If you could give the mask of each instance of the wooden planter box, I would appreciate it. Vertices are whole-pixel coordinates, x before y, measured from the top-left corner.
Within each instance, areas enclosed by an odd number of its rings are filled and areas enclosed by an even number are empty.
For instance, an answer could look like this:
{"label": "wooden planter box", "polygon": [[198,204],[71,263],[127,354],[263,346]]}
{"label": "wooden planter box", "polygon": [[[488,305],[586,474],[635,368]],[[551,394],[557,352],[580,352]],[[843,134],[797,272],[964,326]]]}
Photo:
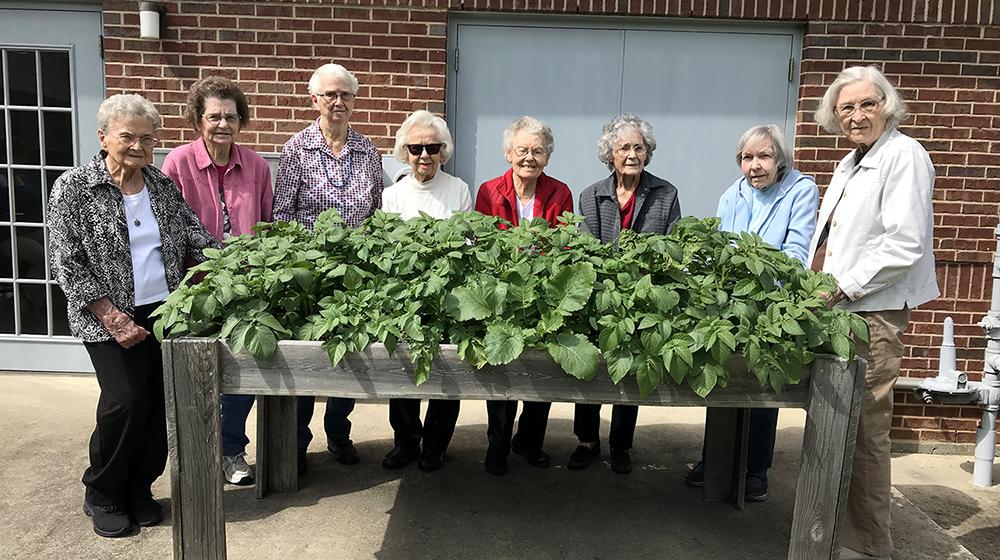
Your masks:
{"label": "wooden planter box", "polygon": [[595,379],[585,383],[567,375],[543,352],[529,350],[510,365],[476,370],[458,358],[455,346],[442,346],[429,381],[414,387],[407,346],[401,344],[391,358],[382,344],[372,344],[364,353],[348,354],[337,368],[330,367],[327,355],[318,342],[282,341],[272,359],[260,363],[248,354],[234,354],[224,342],[201,337],[163,341],[166,410],[171,466],[173,545],[175,560],[220,560],[226,558],[221,472],[219,393],[257,394],[257,495],[297,489],[296,444],[296,396],[337,396],[368,399],[401,397],[476,400],[515,400],[667,406],[710,406],[706,429],[706,501],[732,500],[742,508],[748,408],[799,407],[807,410],[788,559],[836,559],[839,553],[839,536],[847,498],[866,363],[860,359],[848,362],[832,356],[818,356],[796,385],[786,387],[780,396],[760,387],[751,375],[734,376],[726,389],[716,388],[705,400],[667,379],[652,395],[642,398],[631,378],[614,386],[602,366]]}

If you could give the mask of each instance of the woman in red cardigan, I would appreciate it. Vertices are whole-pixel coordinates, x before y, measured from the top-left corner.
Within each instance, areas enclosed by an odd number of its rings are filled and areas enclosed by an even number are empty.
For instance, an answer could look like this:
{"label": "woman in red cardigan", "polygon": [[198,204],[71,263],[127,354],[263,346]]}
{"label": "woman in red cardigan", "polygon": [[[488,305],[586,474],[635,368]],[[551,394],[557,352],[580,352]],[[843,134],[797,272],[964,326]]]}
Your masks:
{"label": "woman in red cardigan", "polygon": [[[503,149],[512,168],[501,176],[485,182],[479,187],[475,208],[479,213],[501,217],[515,226],[523,219],[543,218],[554,228],[563,212],[573,212],[572,194],[567,185],[544,174],[544,170],[554,149],[554,142],[551,128],[536,118],[524,116],[514,120],[503,133]],[[517,410],[517,401],[487,401],[489,445],[485,461],[486,471],[495,476],[507,473],[507,456],[511,450],[525,458],[530,465],[542,468],[550,466],[551,460],[542,448],[551,402],[524,402],[517,433],[512,437],[514,420]]]}

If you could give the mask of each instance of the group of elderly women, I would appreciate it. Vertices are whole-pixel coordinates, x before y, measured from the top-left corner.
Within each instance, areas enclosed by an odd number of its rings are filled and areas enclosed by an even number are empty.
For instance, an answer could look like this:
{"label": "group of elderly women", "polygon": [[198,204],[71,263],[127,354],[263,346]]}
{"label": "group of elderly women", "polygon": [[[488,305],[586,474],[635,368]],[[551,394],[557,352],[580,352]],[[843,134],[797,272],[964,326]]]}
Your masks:
{"label": "group of elderly women", "polygon": [[[161,510],[149,488],[165,467],[166,444],[160,347],[152,336],[149,315],[180,282],[187,266],[229,237],[250,233],[259,221],[294,220],[311,229],[322,210],[337,208],[348,227],[357,227],[378,208],[410,218],[422,212],[438,218],[473,209],[513,223],[540,218],[557,228],[559,215],[574,208],[570,187],[544,172],[555,150],[552,129],[530,115],[515,119],[503,133],[503,152],[511,168],[480,186],[474,205],[467,183],[440,169],[454,151],[446,121],[421,109],[405,119],[396,136],[394,155],[409,166],[409,174],[384,189],[380,155],[374,144],[349,125],[360,84],[344,67],[329,63],[316,70],[308,87],[318,118],[283,146],[273,194],[269,168],[260,156],[234,142],[251,115],[244,95],[232,81],[211,76],[192,85],[185,116],[200,137],[168,154],[161,171],[150,165],[160,118],[153,105],[138,95],[112,95],[98,113],[101,152],[87,164],[66,172],[54,185],[49,206],[52,267],[67,297],[70,325],[90,353],[101,391],[86,473],[84,509],[99,536],[117,537],[161,521]],[[875,558],[889,555],[889,430],[892,408],[891,389],[898,374],[909,310],[938,296],[931,244],[933,165],[920,144],[896,130],[907,109],[896,90],[874,66],[845,69],[826,92],[815,118],[828,131],[844,135],[856,148],[838,164],[817,218],[818,192],[813,179],[793,169],[792,153],[779,126],[751,127],[738,142],[735,156],[743,175],[722,195],[718,210],[724,230],[752,232],[805,265],[834,275],[838,288],[827,300],[861,314],[870,325],[870,343],[859,342],[859,355],[869,360],[841,558]],[[623,230],[665,234],[681,216],[678,189],[646,170],[657,146],[651,125],[633,114],[622,114],[603,127],[597,154],[611,174],[585,189],[578,200],[583,229],[606,243],[615,241]],[[394,470],[416,461],[422,471],[441,469],[459,414],[458,400],[431,400],[421,423],[419,399],[391,399],[388,409],[395,442],[382,464]],[[489,444],[484,463],[489,474],[504,475],[511,449],[537,468],[552,464],[542,447],[551,403],[524,402],[515,434],[516,400],[487,402]],[[245,458],[245,425],[254,397],[225,394],[221,400],[223,477],[234,484],[252,483],[253,473]],[[767,472],[773,456],[777,411],[761,409],[752,413],[746,488],[751,501],[767,499]],[[353,399],[330,398],[323,418],[329,451],[344,465],[360,460],[350,437]],[[566,466],[582,470],[600,455],[600,405],[577,404],[573,431],[579,441]],[[610,466],[615,473],[628,474],[638,407],[616,404],[611,411]],[[314,398],[299,401],[299,471],[305,473]],[[700,462],[686,475],[687,484],[703,485],[703,466]]]}

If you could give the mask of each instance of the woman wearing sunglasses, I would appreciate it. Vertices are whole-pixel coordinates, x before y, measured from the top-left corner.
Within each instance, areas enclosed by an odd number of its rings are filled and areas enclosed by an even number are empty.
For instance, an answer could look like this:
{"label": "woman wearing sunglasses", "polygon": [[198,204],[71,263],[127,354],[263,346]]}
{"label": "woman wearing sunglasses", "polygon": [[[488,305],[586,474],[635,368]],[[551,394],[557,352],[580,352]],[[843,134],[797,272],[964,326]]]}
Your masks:
{"label": "woman wearing sunglasses", "polygon": [[[441,170],[440,166],[449,159],[453,151],[452,137],[444,120],[425,110],[418,110],[404,121],[397,133],[394,154],[397,159],[409,165],[410,173],[386,189],[383,194],[382,209],[387,212],[400,214],[403,219],[416,218],[422,212],[438,219],[448,218],[454,212],[472,210],[472,202],[468,186],[465,182]],[[420,399],[395,398],[389,400],[389,420],[394,432],[394,446],[383,459],[383,466],[390,469],[399,469],[418,459],[418,469],[434,472],[443,466],[444,454],[453,435],[460,408],[460,400],[429,400],[423,426],[420,419]]]}

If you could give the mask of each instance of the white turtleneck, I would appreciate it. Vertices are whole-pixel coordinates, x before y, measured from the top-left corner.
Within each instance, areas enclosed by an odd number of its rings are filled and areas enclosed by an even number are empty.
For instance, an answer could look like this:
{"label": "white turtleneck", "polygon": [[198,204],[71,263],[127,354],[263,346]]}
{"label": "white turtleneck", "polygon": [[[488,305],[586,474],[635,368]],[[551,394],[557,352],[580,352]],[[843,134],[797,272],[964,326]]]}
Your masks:
{"label": "white turtleneck", "polygon": [[403,219],[410,219],[419,216],[420,211],[439,219],[449,218],[453,212],[473,210],[473,205],[468,185],[462,180],[439,169],[433,178],[423,183],[418,181],[410,174],[384,190],[382,197],[382,210],[386,212],[399,213]]}

